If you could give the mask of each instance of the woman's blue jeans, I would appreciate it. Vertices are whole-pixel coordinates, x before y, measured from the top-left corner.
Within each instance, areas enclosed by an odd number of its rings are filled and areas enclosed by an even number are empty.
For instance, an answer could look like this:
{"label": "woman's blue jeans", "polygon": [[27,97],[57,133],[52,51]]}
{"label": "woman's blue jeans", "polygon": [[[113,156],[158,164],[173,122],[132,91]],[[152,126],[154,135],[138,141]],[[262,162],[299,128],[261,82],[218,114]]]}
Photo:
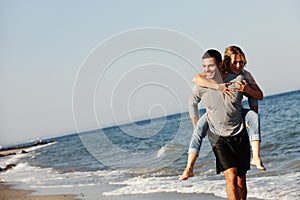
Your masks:
{"label": "woman's blue jeans", "polygon": [[[205,112],[198,121],[196,126],[194,129],[191,139],[189,147],[188,153],[200,155],[199,154],[202,143],[203,138],[205,137],[208,129],[207,117]],[[261,141],[260,127],[260,123],[259,116],[257,113],[252,110],[248,109],[243,109],[243,116],[245,119],[247,131],[250,138],[250,141]]]}

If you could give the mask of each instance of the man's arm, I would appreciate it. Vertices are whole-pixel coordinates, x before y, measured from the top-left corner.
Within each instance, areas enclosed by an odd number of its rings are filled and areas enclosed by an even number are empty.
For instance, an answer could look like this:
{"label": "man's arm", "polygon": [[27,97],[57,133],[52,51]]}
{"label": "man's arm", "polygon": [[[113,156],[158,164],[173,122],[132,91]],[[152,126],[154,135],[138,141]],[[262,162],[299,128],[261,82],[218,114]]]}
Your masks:
{"label": "man's arm", "polygon": [[191,117],[191,120],[194,128],[195,128],[199,119],[199,117]]}
{"label": "man's arm", "polygon": [[198,105],[201,100],[199,93],[199,86],[195,85],[194,86],[192,90],[192,93],[189,99],[189,114],[194,128],[195,127],[196,127],[199,117],[199,114]]}

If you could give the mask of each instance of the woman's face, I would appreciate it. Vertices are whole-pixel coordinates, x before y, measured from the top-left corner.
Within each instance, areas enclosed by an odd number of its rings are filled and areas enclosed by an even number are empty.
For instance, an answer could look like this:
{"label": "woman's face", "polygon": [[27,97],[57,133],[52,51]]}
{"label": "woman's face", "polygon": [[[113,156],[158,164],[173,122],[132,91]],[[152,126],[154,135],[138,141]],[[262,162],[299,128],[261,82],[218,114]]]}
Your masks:
{"label": "woman's face", "polygon": [[242,59],[242,56],[239,54],[235,55],[232,55],[231,58],[230,69],[232,73],[236,74],[240,74],[245,64],[244,63]]}

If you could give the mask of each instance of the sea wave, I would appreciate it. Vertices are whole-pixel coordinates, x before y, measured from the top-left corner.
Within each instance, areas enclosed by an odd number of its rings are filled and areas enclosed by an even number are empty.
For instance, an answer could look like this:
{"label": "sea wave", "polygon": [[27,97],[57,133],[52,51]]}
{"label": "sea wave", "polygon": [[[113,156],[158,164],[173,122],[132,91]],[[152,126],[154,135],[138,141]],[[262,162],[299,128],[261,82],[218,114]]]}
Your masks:
{"label": "sea wave", "polygon": [[45,168],[34,166],[32,166],[28,163],[19,163],[17,166],[10,170],[1,173],[1,179],[5,182],[11,183],[9,182],[25,183],[31,186],[31,188],[54,188],[58,186],[61,187],[86,186],[112,182],[120,180],[123,180],[128,172],[128,170],[103,170],[83,172],[77,172],[62,173],[52,168]]}

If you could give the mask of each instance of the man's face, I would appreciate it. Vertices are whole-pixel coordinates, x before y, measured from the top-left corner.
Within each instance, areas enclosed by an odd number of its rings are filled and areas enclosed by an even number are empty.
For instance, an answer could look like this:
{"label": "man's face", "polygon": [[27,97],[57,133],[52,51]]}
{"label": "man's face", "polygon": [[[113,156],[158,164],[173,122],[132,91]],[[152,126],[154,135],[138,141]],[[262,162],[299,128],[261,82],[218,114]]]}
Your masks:
{"label": "man's face", "polygon": [[240,74],[242,69],[243,69],[244,65],[244,63],[242,59],[242,56],[239,54],[235,55],[234,54],[231,58],[230,69],[232,73],[236,74]]}
{"label": "man's face", "polygon": [[204,58],[206,59],[202,59],[202,62],[203,68],[206,78],[211,79],[217,78],[216,77],[217,73],[219,73],[218,68],[217,64],[216,66],[215,58]]}

